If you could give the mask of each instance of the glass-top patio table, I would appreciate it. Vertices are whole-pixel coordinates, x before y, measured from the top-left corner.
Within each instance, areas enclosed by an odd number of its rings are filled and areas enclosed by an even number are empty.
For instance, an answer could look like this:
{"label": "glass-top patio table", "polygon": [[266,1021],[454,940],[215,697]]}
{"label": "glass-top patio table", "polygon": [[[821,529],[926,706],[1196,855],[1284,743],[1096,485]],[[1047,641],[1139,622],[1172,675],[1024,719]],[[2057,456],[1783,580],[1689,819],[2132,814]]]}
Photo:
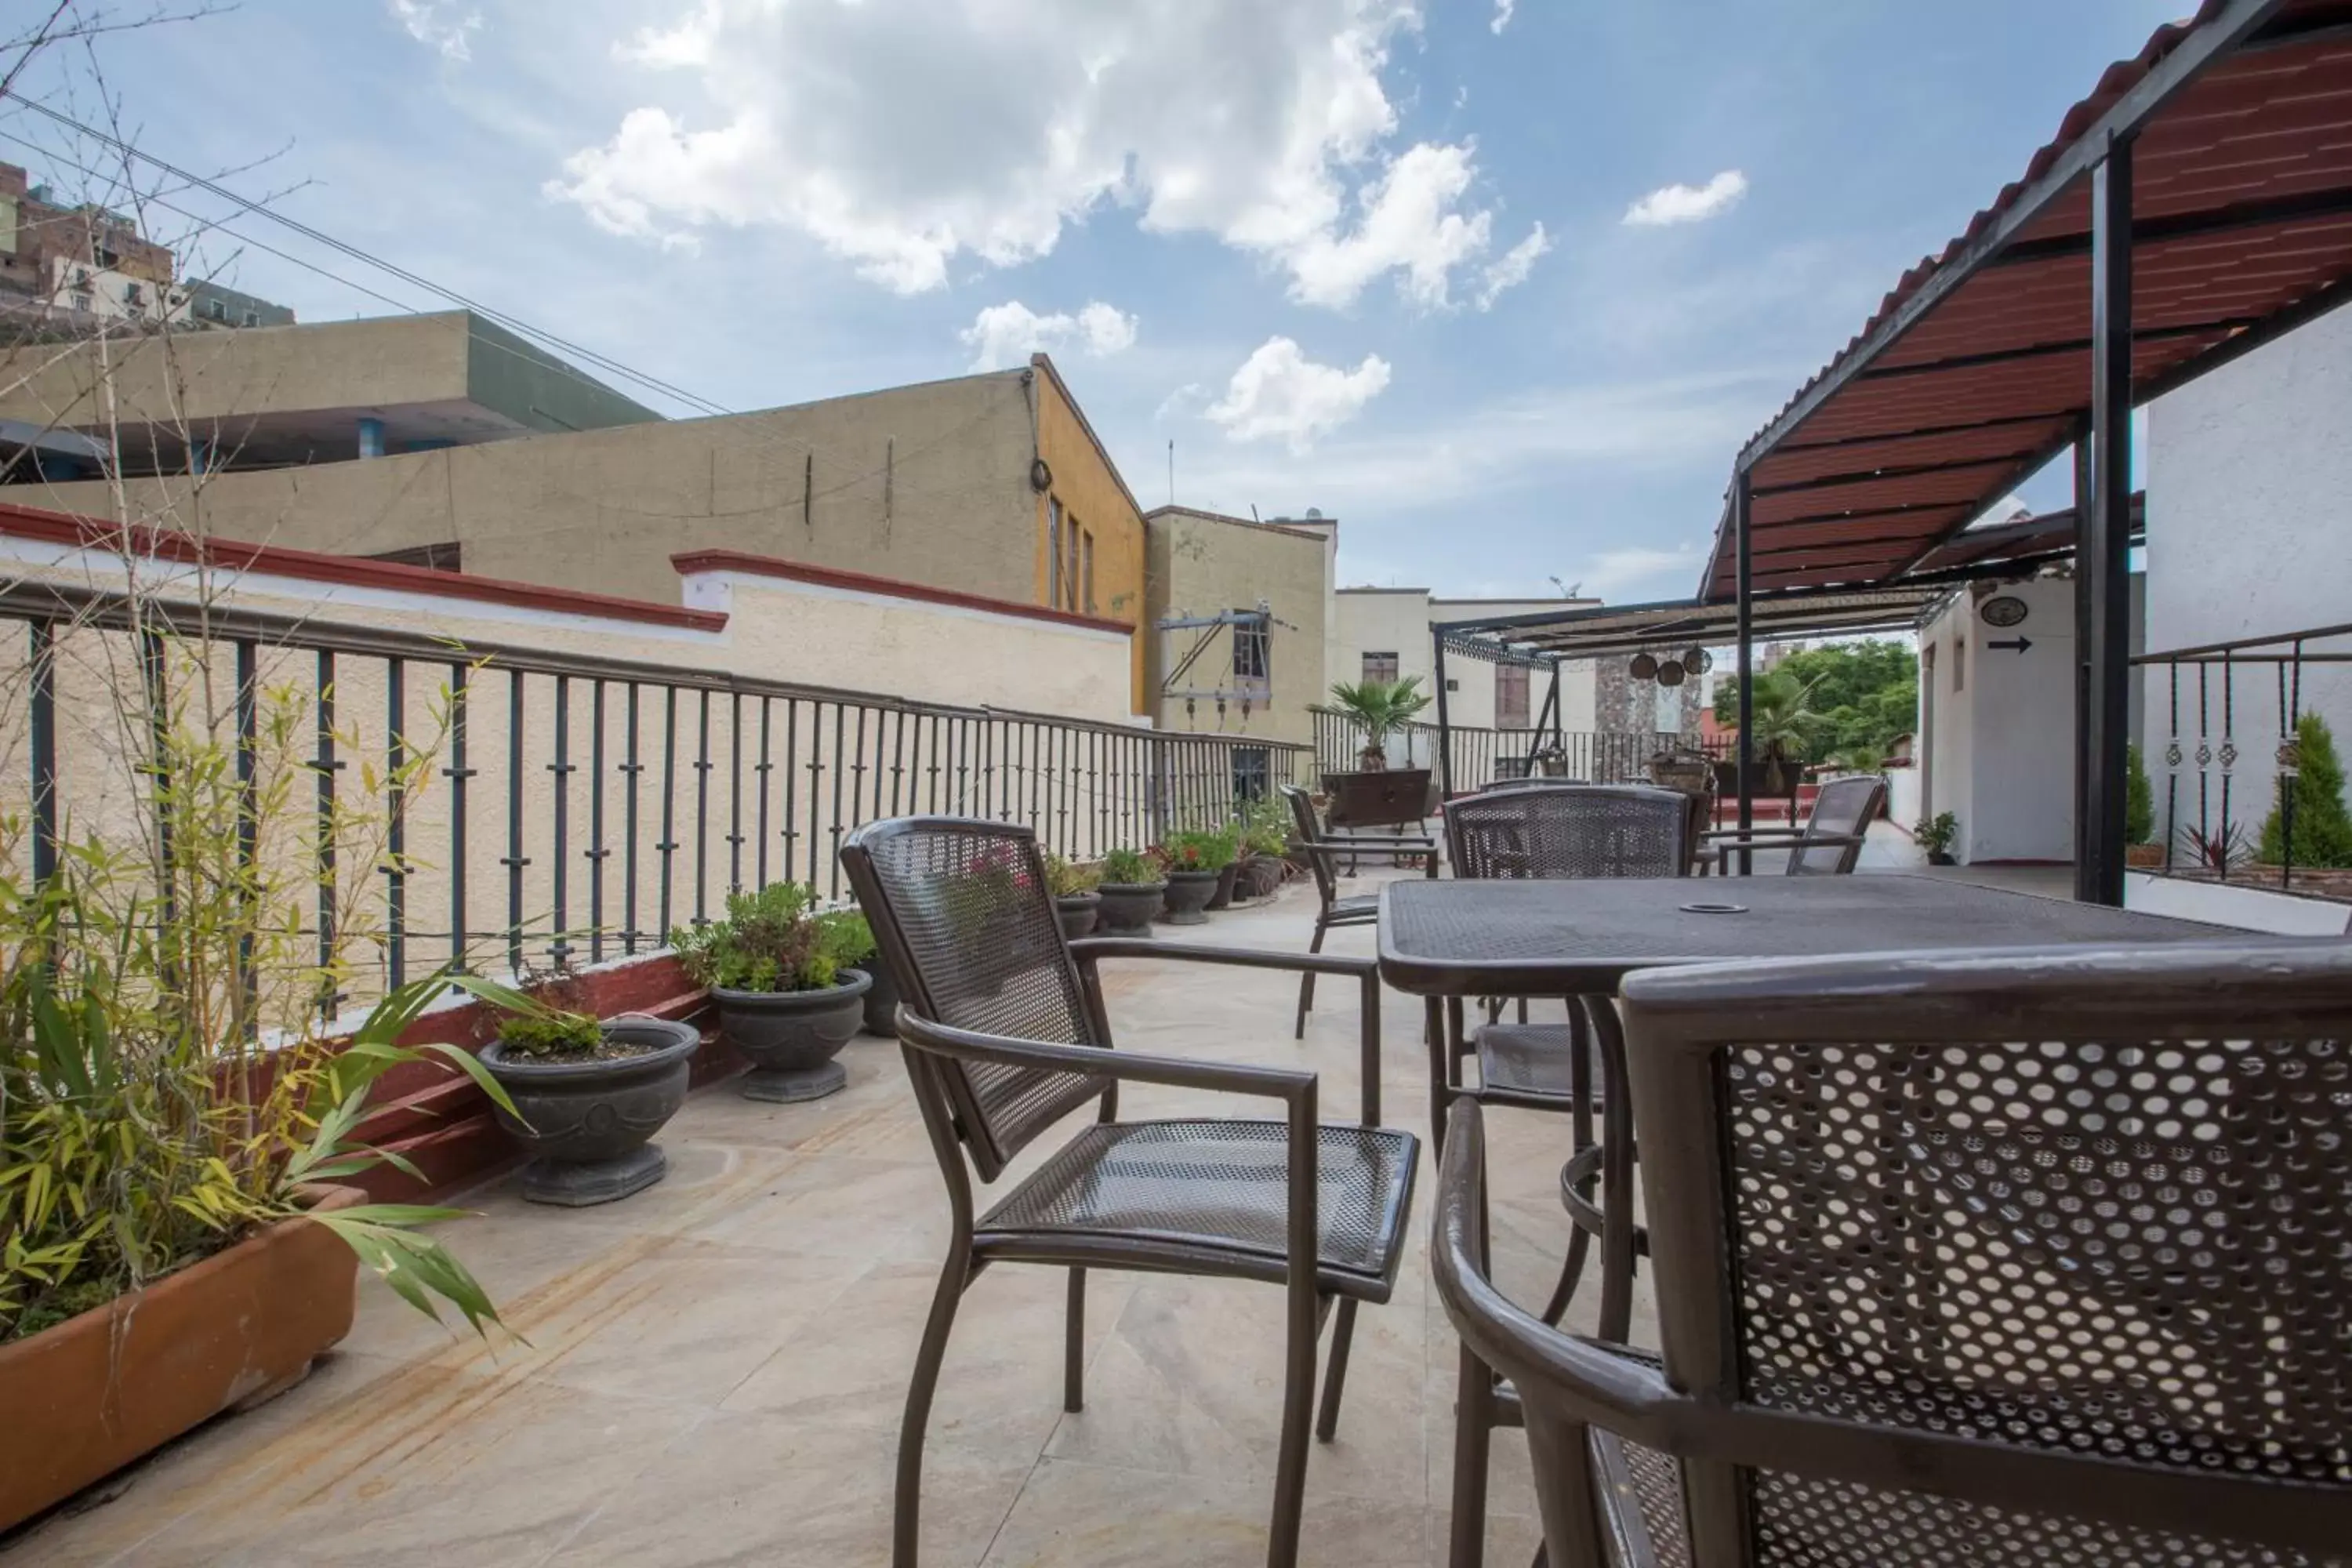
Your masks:
{"label": "glass-top patio table", "polygon": [[[2094,945],[2258,938],[2242,931],[1923,877],[1863,874],[1803,878],[1397,881],[1382,889],[1378,925],[1379,964],[1388,984],[1428,999],[1432,1039],[1447,1038],[1441,1010],[1448,999],[1475,997],[1568,998],[1583,1004],[1600,1049],[1601,1138],[1577,1150],[1564,1176],[1572,1221],[1600,1235],[1602,1277],[1599,1333],[1621,1341],[1629,1329],[1637,1233],[1632,1211],[1633,1144],[1621,1034],[1610,999],[1625,975],[1645,968],[1737,960],[2056,944]],[[1442,1107],[1445,1065],[1433,1050],[1434,1100]],[[1601,1187],[1598,1209],[1579,1196],[1597,1174]]]}

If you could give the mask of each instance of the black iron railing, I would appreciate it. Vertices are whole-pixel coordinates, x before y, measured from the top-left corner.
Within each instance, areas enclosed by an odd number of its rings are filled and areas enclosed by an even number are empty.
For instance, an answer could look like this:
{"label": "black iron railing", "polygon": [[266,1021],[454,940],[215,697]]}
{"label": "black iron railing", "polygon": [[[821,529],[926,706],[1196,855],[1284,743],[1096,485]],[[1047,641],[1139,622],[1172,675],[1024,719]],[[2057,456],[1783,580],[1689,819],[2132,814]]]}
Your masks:
{"label": "black iron railing", "polygon": [[[196,637],[109,595],[25,585],[0,591],[0,617],[24,626],[23,723],[15,741],[34,876],[54,876],[68,836],[147,831],[96,779],[133,777],[149,763],[123,756],[110,668],[132,650],[151,711],[129,719],[163,731],[172,711],[171,683],[214,666],[234,668],[238,784],[251,789],[261,692],[291,693],[310,727],[303,765],[315,774],[319,897],[309,915],[323,965],[338,942],[333,922],[355,876],[382,879],[369,909],[388,984],[485,946],[514,968],[557,960],[593,963],[659,948],[671,927],[717,918],[728,890],[787,879],[813,883],[824,900],[847,897],[836,854],[848,831],[875,818],[924,812],[975,816],[1032,826],[1048,847],[1077,860],[1230,819],[1244,796],[1308,775],[1311,750],[1293,743],[1157,732],[1118,723],[933,703],[704,669],[475,643],[211,607]],[[339,865],[327,821],[371,781],[391,854],[375,867]],[[438,753],[430,773],[404,770],[429,727]]]}
{"label": "black iron railing", "polygon": [[[1538,754],[1556,751],[1559,776],[1581,782],[1613,784],[1647,782],[1650,759],[1665,750],[1698,748],[1719,759],[1725,752],[1724,745],[1669,732],[1568,731],[1452,726],[1442,731],[1438,726],[1415,722],[1390,738],[1385,748],[1389,766],[1435,766],[1441,737],[1449,750],[1454,788],[1458,792],[1482,788],[1498,780],[1527,775]],[[1315,766],[1321,774],[1358,769],[1364,731],[1351,717],[1335,709],[1315,709]]]}
{"label": "black iron railing", "polygon": [[2147,829],[2132,858],[2136,869],[2204,879],[2243,882],[2338,898],[2352,892],[2343,833],[2299,819],[2302,778],[2315,760],[2307,751],[2306,721],[2352,716],[2352,626],[2336,626],[2269,637],[2242,638],[2143,655],[2131,660],[2142,674],[2143,768],[2150,784]]}

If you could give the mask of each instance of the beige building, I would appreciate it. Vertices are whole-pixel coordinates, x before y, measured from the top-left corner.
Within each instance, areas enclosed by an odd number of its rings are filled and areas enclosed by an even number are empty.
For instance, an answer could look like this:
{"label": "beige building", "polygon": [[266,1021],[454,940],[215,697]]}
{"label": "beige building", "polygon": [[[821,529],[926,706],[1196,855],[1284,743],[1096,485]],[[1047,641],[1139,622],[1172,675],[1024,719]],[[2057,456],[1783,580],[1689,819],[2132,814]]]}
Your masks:
{"label": "beige building", "polygon": [[[1147,513],[1149,556],[1147,600],[1154,633],[1149,663],[1156,723],[1167,731],[1255,735],[1305,743],[1313,741],[1312,708],[1324,695],[1326,615],[1336,542],[1335,528],[1267,523],[1171,505]],[[1256,616],[1263,610],[1265,621],[1218,621],[1220,616]]]}
{"label": "beige building", "polygon": [[[467,312],[184,338],[115,377],[133,520],[310,550],[386,557],[556,587],[635,596],[669,580],[672,555],[725,549],[1108,619],[1129,630],[1129,714],[1146,713],[1142,513],[1053,365],[1040,354],[1026,367],[739,415],[667,421]],[[92,359],[70,353],[0,401],[0,418],[108,433]],[[40,476],[22,499],[29,504],[101,515],[111,503],[104,483]]]}
{"label": "beige building", "polygon": [[[1517,600],[1433,596],[1427,588],[1357,587],[1338,589],[1331,681],[1418,677],[1423,691],[1435,695],[1434,626],[1456,621],[1558,610],[1563,605],[1598,605],[1599,600]],[[1550,689],[1549,669],[1505,659],[1448,658],[1446,701],[1452,723],[1467,728],[1525,729],[1541,714]],[[1572,732],[1596,729],[1596,675],[1591,660],[1575,660],[1561,665],[1559,729]]]}

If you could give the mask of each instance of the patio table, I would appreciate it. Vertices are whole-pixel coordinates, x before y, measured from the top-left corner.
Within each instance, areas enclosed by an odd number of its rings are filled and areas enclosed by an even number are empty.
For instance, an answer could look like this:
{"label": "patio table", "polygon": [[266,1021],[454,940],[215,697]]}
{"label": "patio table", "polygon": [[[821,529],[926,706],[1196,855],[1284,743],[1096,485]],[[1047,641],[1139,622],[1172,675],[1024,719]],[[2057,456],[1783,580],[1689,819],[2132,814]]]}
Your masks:
{"label": "patio table", "polygon": [[[1622,1038],[1610,999],[1625,975],[1644,968],[1736,960],[2053,944],[2087,945],[2261,938],[2233,929],[1997,889],[1948,879],[1894,873],[1812,878],[1398,881],[1382,889],[1378,923],[1379,965],[1388,984],[1427,999],[1432,1030],[1442,1030],[1444,1003],[1467,997],[1569,998],[1582,1005],[1592,1022],[1601,1072],[1601,1140],[1580,1152],[1565,1173],[1572,1222],[1600,1236],[1602,1268],[1601,1337],[1622,1342],[1629,1330],[1636,1232],[1632,1212],[1633,1135],[1625,1091]],[[1601,1188],[1598,1208],[1573,1196],[1597,1173]]]}

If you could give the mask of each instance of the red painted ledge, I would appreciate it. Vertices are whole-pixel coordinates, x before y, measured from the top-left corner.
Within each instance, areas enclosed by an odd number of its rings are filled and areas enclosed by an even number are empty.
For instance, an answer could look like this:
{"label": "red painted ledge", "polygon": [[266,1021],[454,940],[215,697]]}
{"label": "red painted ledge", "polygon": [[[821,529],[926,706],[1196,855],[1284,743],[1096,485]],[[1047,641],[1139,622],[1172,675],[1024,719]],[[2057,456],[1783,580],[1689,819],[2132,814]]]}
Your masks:
{"label": "red painted ledge", "polygon": [[672,565],[681,575],[723,571],[802,582],[814,584],[1049,622],[1127,636],[1136,629],[1130,624],[1086,615],[784,559],[724,549],[712,549],[672,554]]}
{"label": "red painted ledge", "polygon": [[[729,618],[722,613],[443,571],[359,557],[220,539],[201,541],[184,531],[133,524],[128,531],[137,553],[223,569],[667,626],[708,632],[723,631]],[[122,543],[122,529],[103,521],[0,503],[0,535],[112,552]]]}

